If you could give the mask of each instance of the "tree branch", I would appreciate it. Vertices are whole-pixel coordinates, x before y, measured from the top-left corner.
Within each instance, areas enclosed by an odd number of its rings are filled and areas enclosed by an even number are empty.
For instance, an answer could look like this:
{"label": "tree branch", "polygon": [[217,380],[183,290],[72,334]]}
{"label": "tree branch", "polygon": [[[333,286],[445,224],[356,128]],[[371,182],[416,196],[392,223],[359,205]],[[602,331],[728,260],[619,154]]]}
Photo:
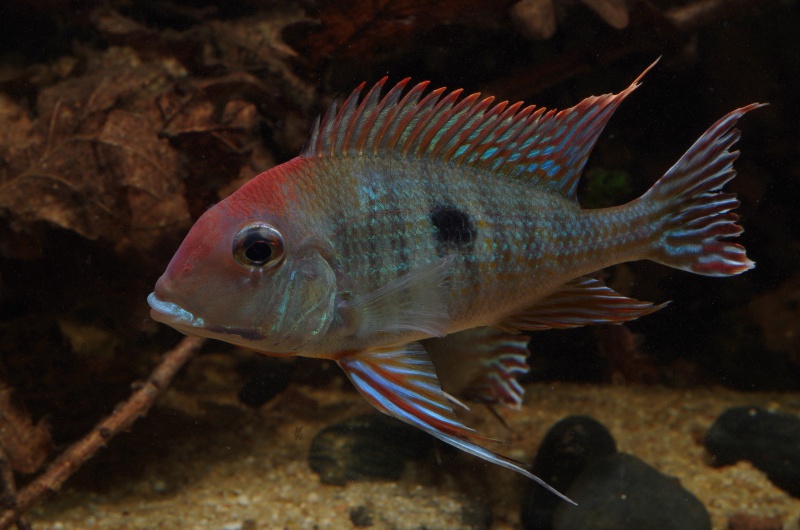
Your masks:
{"label": "tree branch", "polygon": [[110,416],[101,422],[84,437],[66,450],[36,479],[17,494],[11,503],[11,507],[5,510],[0,517],[0,530],[5,530],[13,524],[28,510],[47,494],[59,490],[63,483],[113,438],[119,432],[129,429],[136,420],[146,414],[160,395],[168,386],[177,372],[190,360],[194,357],[205,339],[194,337],[185,337],[177,347],[165,354],[163,359],[145,382],[139,384],[131,397],[125,402],[118,406]]}

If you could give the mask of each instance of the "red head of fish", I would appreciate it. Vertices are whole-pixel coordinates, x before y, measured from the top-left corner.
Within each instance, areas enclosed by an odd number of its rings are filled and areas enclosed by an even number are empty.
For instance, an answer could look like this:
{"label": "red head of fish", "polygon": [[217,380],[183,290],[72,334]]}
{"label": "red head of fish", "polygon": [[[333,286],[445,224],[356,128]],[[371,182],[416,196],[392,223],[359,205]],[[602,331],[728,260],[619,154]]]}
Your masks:
{"label": "red head of fish", "polygon": [[320,254],[321,248],[310,217],[297,213],[288,215],[290,207],[296,213],[297,185],[302,176],[295,170],[308,162],[297,159],[260,175],[202,215],[193,226],[161,277],[149,299],[152,319],[168,324],[185,333],[215,338],[276,354],[293,354],[301,350],[327,329],[332,320],[335,283],[332,271]]}

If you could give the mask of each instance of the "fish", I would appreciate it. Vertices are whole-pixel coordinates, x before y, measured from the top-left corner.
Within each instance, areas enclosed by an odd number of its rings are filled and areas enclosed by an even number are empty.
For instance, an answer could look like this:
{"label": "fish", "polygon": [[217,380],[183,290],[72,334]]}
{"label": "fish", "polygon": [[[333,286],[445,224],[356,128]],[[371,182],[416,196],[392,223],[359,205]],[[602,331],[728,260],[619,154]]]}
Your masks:
{"label": "fish", "polygon": [[583,210],[576,197],[579,178],[596,141],[618,105],[636,89],[652,64],[622,92],[589,97],[567,110],[553,110],[440,88],[429,90],[427,81],[412,85],[407,77],[385,91],[386,77],[366,91],[362,82],[339,107],[335,101],[316,122],[300,155],[259,174],[197,219],[148,297],[152,318],[187,334],[217,339],[273,356],[302,356],[336,361],[362,396],[377,409],[468,453],[521,474],[572,502],[526,469],[526,465],[487,448],[496,442],[464,424],[455,410],[469,407],[458,398],[519,409],[525,393],[517,378],[527,372],[528,338],[536,330],[629,322],[666,306],[624,297],[592,274],[623,261],[648,260],[700,275],[728,277],[755,267],[742,246],[728,240],[741,234],[736,195],[722,189],[735,175],[737,120],[763,104],[755,103],[733,110],[714,123],[645,194],[623,205]]}

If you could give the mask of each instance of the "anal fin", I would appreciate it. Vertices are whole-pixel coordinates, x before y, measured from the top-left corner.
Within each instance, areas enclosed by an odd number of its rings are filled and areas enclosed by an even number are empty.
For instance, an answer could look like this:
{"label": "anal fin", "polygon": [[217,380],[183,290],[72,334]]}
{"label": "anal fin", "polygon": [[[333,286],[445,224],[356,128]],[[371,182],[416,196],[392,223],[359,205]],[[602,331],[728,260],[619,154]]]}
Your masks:
{"label": "anal fin", "polygon": [[657,305],[650,302],[644,302],[624,296],[608,287],[599,280],[588,277],[580,277],[565,284],[557,290],[539,300],[531,307],[521,312],[507,316],[494,325],[498,328],[511,332],[543,330],[552,328],[563,329],[595,324],[618,324],[636,319],[665,307],[669,302]]}
{"label": "anal fin", "polygon": [[489,462],[514,471],[538,483],[562,499],[573,504],[571,500],[525,469],[522,464],[479,445],[473,441],[495,441],[480,435],[474,430],[462,424],[453,411],[445,393],[441,388],[434,367],[426,350],[418,342],[394,347],[341,354],[336,360],[361,394],[374,406],[381,411],[402,421],[419,428],[444,442]]}
{"label": "anal fin", "polygon": [[422,342],[436,367],[444,390],[472,401],[487,404],[500,404],[516,410],[520,408],[524,394],[524,388],[517,382],[517,377],[526,374],[530,368],[527,363],[528,351],[528,336],[520,334],[512,334],[490,327],[480,327],[466,330],[441,338],[432,338]]}

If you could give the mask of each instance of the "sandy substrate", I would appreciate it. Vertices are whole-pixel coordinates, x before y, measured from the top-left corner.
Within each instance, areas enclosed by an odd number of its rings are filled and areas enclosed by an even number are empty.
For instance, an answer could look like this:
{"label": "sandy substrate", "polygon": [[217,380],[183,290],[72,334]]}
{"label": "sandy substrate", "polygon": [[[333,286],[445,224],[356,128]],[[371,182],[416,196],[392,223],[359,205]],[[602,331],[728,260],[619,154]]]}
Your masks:
{"label": "sandy substrate", "polygon": [[[464,528],[468,521],[480,519],[481,507],[494,513],[492,529],[519,529],[519,500],[527,485],[524,478],[476,459],[442,449],[431,451],[425,459],[410,464],[399,482],[363,481],[342,486],[322,485],[305,461],[313,435],[327,425],[371,409],[343,382],[325,390],[296,384],[256,413],[237,404],[233,394],[197,396],[171,390],[154,413],[135,425],[133,432],[112,441],[111,447],[43,506],[36,509],[31,518],[37,529],[210,529],[214,530],[293,529],[354,529],[351,514],[367,513],[373,529],[437,529]],[[728,517],[736,513],[781,518],[791,529],[800,515],[800,502],[778,489],[759,471],[746,463],[719,469],[711,467],[699,440],[714,418],[728,407],[749,404],[800,414],[800,394],[744,394],[720,388],[682,390],[648,387],[549,384],[528,386],[525,406],[521,412],[502,411],[514,433],[510,433],[480,406],[469,423],[486,435],[512,439],[505,454],[530,462],[539,441],[553,423],[570,414],[589,414],[609,427],[621,451],[634,454],[664,473],[676,477],[708,507],[715,529],[728,529]]]}

